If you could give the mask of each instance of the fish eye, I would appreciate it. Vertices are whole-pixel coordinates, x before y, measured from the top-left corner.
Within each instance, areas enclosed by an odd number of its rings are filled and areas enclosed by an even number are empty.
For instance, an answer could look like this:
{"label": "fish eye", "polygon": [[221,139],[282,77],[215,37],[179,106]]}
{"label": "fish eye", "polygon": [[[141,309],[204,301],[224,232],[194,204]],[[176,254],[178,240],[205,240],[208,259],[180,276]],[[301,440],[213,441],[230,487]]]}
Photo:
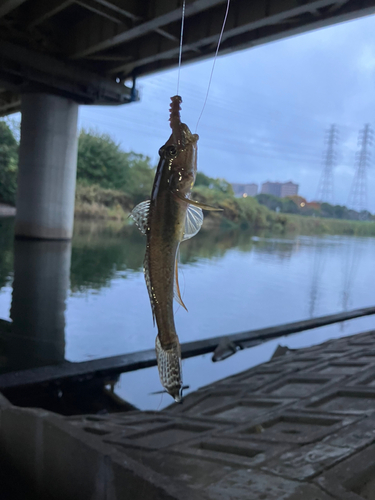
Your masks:
{"label": "fish eye", "polygon": [[176,146],[172,145],[167,148],[166,149],[166,156],[169,158],[173,158],[177,156],[177,150]]}

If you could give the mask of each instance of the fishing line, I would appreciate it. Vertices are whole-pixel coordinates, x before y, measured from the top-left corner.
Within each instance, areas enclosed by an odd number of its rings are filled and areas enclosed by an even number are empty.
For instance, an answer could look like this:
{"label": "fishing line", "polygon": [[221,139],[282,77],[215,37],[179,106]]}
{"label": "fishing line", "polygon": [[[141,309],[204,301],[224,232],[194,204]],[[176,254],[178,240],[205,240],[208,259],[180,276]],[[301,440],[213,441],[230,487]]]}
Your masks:
{"label": "fishing line", "polygon": [[176,95],[179,95],[180,72],[181,68],[182,53],[183,35],[184,28],[185,12],[185,4],[186,0],[183,0],[182,9],[181,32],[180,35],[179,60],[178,74],[177,87],[177,91]]}
{"label": "fishing line", "polygon": [[198,127],[199,123],[204,111],[207,101],[211,84],[212,79],[218,53],[220,46],[228,14],[229,10],[230,2],[230,0],[227,0],[227,5],[223,23],[221,31],[219,38],[217,47],[210,76],[206,95],[202,110],[199,116],[196,126],[195,133],[197,132]]}

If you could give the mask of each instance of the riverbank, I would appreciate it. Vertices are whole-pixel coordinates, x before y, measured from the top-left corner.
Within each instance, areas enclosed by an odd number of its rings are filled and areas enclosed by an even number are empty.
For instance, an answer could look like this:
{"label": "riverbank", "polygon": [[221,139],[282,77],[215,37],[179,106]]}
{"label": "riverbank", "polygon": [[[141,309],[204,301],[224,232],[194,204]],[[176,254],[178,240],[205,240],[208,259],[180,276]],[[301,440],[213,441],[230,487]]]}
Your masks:
{"label": "riverbank", "polygon": [[[199,201],[222,209],[222,212],[205,212],[204,229],[217,228],[267,230],[281,234],[292,233],[307,234],[328,234],[366,236],[375,236],[375,221],[366,222],[303,216],[299,215],[277,213],[258,203],[255,198],[236,198],[225,193],[203,187],[199,187],[194,190],[193,197]],[[104,220],[113,220],[126,225],[129,221],[128,216],[135,204],[129,195],[121,191],[106,189],[94,185],[86,186],[78,184],[76,192],[75,217],[81,219]]]}
{"label": "riverbank", "polygon": [[[277,213],[258,203],[255,198],[235,198],[222,193],[204,188],[196,188],[194,192],[194,198],[204,203],[221,208],[223,212],[205,212],[205,216],[203,229],[209,230],[213,228],[266,230],[281,234],[325,234],[367,236],[375,236],[375,221],[356,221],[303,216],[299,215]],[[132,222],[128,218],[130,212],[136,203],[128,194],[118,190],[104,189],[97,185],[87,186],[77,184],[75,204],[75,218],[97,221],[115,221],[122,226]],[[0,217],[16,216],[16,207],[0,203]]]}

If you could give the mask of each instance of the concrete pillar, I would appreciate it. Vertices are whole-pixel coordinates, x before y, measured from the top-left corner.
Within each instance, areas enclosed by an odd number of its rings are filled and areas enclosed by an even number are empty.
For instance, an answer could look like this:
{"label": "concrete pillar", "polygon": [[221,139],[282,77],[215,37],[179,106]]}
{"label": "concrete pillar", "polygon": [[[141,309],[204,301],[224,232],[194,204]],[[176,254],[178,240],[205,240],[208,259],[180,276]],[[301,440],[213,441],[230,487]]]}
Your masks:
{"label": "concrete pillar", "polygon": [[22,96],[21,111],[22,115],[17,198],[16,204],[17,208],[15,232],[16,237],[47,239],[68,239],[72,237],[73,225],[77,156],[77,126],[78,104],[68,99],[48,94],[25,94]]}
{"label": "concrete pillar", "polygon": [[71,251],[71,241],[31,241],[16,240],[14,251],[14,271],[13,292],[11,310],[12,328],[7,349],[7,361],[9,365],[14,370],[59,363],[64,362],[65,348],[65,316],[66,300],[69,283]]}

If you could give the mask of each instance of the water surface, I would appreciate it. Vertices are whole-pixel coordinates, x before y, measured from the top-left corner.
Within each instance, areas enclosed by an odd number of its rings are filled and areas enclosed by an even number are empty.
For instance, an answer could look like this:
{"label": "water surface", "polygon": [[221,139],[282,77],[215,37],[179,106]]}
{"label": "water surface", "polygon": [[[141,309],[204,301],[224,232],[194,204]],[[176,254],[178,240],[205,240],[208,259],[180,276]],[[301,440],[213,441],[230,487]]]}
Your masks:
{"label": "water surface", "polygon": [[[113,223],[76,222],[73,242],[13,242],[13,219],[0,219],[0,319],[12,320],[18,340],[8,358],[1,357],[1,335],[0,340],[0,369],[5,370],[69,361],[76,362],[153,348],[157,331],[153,326],[150,306],[142,272],[145,238],[133,227],[120,227]],[[202,230],[197,236],[181,245],[181,287],[183,299],[189,311],[176,306],[176,324],[181,342],[185,342],[285,323],[362,307],[375,306],[375,239],[340,236],[319,236],[254,234],[242,231]],[[225,361],[213,364],[209,355],[184,361],[184,382],[190,385],[191,390],[269,359],[278,343],[299,347],[321,342],[329,338],[355,333],[374,327],[375,320],[373,316],[302,333],[241,352]],[[149,392],[161,390],[156,367],[122,375],[116,390],[121,396],[142,408],[162,407],[172,402],[168,396],[150,396]]]}

